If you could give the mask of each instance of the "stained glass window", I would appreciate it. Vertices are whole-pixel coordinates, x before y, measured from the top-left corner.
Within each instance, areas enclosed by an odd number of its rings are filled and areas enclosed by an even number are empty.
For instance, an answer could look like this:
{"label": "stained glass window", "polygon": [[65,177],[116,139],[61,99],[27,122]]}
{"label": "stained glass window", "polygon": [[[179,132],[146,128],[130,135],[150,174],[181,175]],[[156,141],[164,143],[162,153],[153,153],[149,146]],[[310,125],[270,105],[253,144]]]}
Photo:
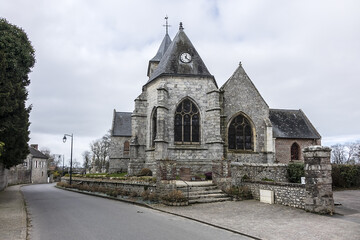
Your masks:
{"label": "stained glass window", "polygon": [[194,103],[188,99],[184,99],[178,106],[176,110],[174,124],[174,128],[175,142],[186,143],[198,143],[200,140],[200,118],[198,109]]}
{"label": "stained glass window", "polygon": [[253,138],[252,129],[250,123],[248,119],[242,115],[239,115],[233,119],[230,124],[228,130],[228,149],[243,150],[253,150]]}

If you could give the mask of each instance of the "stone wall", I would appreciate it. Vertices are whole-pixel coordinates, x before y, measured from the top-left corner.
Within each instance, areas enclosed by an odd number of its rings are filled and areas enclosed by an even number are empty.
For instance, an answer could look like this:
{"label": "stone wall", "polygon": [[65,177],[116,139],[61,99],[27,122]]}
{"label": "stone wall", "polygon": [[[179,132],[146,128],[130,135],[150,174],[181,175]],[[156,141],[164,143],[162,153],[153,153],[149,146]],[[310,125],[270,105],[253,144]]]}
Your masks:
{"label": "stone wall", "polygon": [[305,210],[307,211],[324,214],[333,214],[334,210],[334,204],[332,188],[332,178],[331,174],[332,166],[331,168],[330,158],[331,150],[329,147],[315,146],[311,146],[304,149],[303,154],[304,154],[305,166],[306,193]]}
{"label": "stone wall", "polygon": [[[269,190],[274,191],[275,204],[276,203],[299,208],[316,213],[327,214],[332,214],[334,211],[334,205],[332,189],[332,183],[330,157],[331,149],[327,147],[317,146],[312,146],[304,148],[303,153],[305,164],[305,184],[301,184],[287,183],[287,164],[255,164],[231,163],[231,175],[232,185],[237,186],[246,186],[250,188],[255,199],[260,199],[260,190]],[[270,181],[260,181],[265,179]]]}
{"label": "stone wall", "polygon": [[[275,157],[275,162],[283,163],[286,164],[290,162],[291,158],[291,148],[292,144],[296,142],[299,145],[300,149],[304,149],[306,147],[314,145],[320,145],[321,141],[322,140],[304,139],[285,139],[277,138],[275,141],[275,150],[276,148]],[[300,158],[299,160],[303,162],[304,158],[302,153],[300,150],[299,156],[300,154]]]}
{"label": "stone wall", "polygon": [[[113,180],[88,179],[78,178],[74,177],[76,178],[72,178],[72,184],[81,184],[91,186],[102,187],[112,189],[121,188],[130,192],[135,192],[139,195],[144,191],[148,189],[149,191],[154,192],[156,191],[156,185],[157,184],[153,183],[138,181],[123,181],[117,180],[119,181]],[[63,177],[61,182],[69,182],[69,177]]]}
{"label": "stone wall", "polygon": [[260,181],[245,181],[240,185],[248,187],[251,191],[254,198],[258,200],[260,199],[260,189],[265,190],[269,190],[274,191],[274,199],[275,203],[298,208],[305,209],[305,204],[306,194],[305,185],[293,183],[270,182]]}
{"label": "stone wall", "polygon": [[125,151],[124,153],[124,144],[127,140],[130,144],[131,137],[124,137],[112,136],[111,139],[110,147],[109,166],[109,172],[112,173],[123,172],[127,172],[130,159],[130,151]]}
{"label": "stone wall", "polygon": [[235,186],[241,183],[243,179],[254,181],[271,180],[277,182],[288,182],[287,165],[285,164],[271,164],[249,163],[243,163],[231,162],[231,171],[232,181]]}
{"label": "stone wall", "polygon": [[0,162],[0,191],[1,191],[7,187],[7,172],[8,170],[4,168],[3,163]]}
{"label": "stone wall", "polygon": [[32,157],[32,165],[31,172],[32,170],[31,182],[34,183],[47,183],[47,159],[37,158]]}
{"label": "stone wall", "polygon": [[[268,145],[268,141],[272,140],[272,131],[268,131],[271,126],[272,125],[266,124],[270,122],[269,118],[269,108],[268,106],[240,64],[238,68],[226,83],[221,88],[221,96],[220,100],[223,109],[221,117],[222,119],[222,139],[225,143],[224,148],[224,154],[226,158],[232,161],[236,161],[258,163],[267,163],[273,161],[273,150],[272,143]],[[228,134],[227,130],[233,118],[240,114],[244,115],[248,119],[252,126],[253,136],[253,141],[254,149],[249,154],[244,151],[227,150],[228,144]]]}
{"label": "stone wall", "polygon": [[22,164],[16,167],[12,167],[8,172],[7,176],[8,186],[13,185],[29,183],[31,182],[31,171],[27,169],[26,170],[22,165]]}
{"label": "stone wall", "polygon": [[[133,136],[133,140],[137,135],[137,144],[131,144],[133,154],[130,161],[128,173],[132,175],[138,171],[140,166],[150,168],[155,174],[157,170],[156,160],[167,159],[175,160],[179,166],[191,167],[193,172],[203,172],[211,171],[211,162],[222,157],[223,144],[220,133],[220,115],[219,92],[213,78],[207,77],[173,77],[167,76],[161,77],[143,87],[143,92],[136,101],[132,124]],[[174,142],[174,121],[176,106],[186,98],[190,99],[198,108],[200,115],[200,139],[199,143],[191,144],[179,144]],[[155,147],[154,147],[152,134],[153,126],[152,117],[155,108],[157,112]],[[140,97],[142,102],[139,102]]]}

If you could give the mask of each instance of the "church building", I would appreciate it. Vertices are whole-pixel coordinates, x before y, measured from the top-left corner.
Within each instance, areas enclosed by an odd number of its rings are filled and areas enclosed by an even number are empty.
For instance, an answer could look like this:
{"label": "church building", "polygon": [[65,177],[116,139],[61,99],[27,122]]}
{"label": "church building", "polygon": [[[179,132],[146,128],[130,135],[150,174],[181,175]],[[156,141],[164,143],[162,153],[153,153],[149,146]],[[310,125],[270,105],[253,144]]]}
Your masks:
{"label": "church building", "polygon": [[211,172],[213,161],[227,160],[239,162],[256,163],[288,163],[292,161],[303,161],[301,149],[308,146],[321,144],[321,137],[302,110],[270,109],[261,95],[240,64],[230,78],[219,88],[214,77],[207,68],[196,49],[184,31],[181,22],[179,30],[172,41],[167,32],[155,56],[149,61],[147,73],[148,79],[143,85],[141,94],[135,99],[135,110],[131,113],[114,111],[112,127],[110,158],[110,172],[126,171],[131,175],[135,175],[143,168],[149,168],[155,173],[158,160],[168,159],[175,161],[178,169],[185,168],[190,169],[192,174]]}

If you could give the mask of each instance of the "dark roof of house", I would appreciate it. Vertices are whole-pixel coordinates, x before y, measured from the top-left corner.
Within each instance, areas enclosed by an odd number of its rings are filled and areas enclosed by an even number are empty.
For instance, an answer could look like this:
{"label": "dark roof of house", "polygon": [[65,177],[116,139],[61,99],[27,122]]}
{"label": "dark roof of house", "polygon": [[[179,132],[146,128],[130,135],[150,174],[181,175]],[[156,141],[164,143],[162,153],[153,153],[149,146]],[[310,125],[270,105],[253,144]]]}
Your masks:
{"label": "dark roof of house", "polygon": [[311,123],[302,110],[294,110],[274,109],[270,109],[269,116],[271,122],[273,127],[273,137],[278,138],[291,138],[312,139],[320,139],[321,137],[320,135]]}
{"label": "dark roof of house", "polygon": [[[207,68],[191,42],[183,30],[182,25],[180,25],[179,31],[161,59],[159,64],[150,77],[147,84],[151,82],[157,78],[164,75],[179,76],[198,76],[213,77],[209,72]],[[189,53],[192,57],[192,61],[187,64],[182,63],[179,59],[180,55],[185,52]]]}
{"label": "dark roof of house", "polygon": [[29,147],[30,154],[34,157],[33,158],[49,159],[48,158],[48,157],[38,150],[32,147]]}
{"label": "dark roof of house", "polygon": [[151,62],[160,62],[161,59],[172,42],[167,32],[159,48],[157,53],[156,54],[150,61]]}
{"label": "dark roof of house", "polygon": [[115,110],[114,109],[114,114],[112,130],[112,136],[131,136],[131,117],[132,113],[130,112],[115,112]]}

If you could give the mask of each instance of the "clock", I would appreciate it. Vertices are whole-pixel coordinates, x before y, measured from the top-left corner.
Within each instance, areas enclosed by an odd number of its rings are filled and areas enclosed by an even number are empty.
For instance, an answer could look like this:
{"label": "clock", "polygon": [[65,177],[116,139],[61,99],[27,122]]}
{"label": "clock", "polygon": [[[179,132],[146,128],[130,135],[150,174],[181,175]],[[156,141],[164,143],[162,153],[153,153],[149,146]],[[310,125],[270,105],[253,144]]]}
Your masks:
{"label": "clock", "polygon": [[180,61],[184,63],[190,63],[192,60],[192,58],[190,54],[185,52],[186,53],[182,53],[180,56]]}

